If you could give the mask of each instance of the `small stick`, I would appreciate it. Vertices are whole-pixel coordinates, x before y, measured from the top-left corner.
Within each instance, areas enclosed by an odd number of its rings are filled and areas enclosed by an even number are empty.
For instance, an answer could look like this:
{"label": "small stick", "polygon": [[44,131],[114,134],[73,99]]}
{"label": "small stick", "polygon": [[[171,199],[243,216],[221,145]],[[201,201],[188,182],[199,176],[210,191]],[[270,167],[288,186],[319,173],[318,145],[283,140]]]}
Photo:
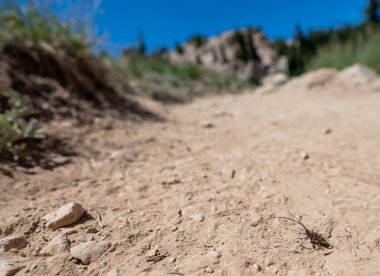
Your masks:
{"label": "small stick", "polygon": [[96,220],[100,227],[103,228],[103,225],[101,221],[102,221],[102,220],[101,216],[99,212],[97,212],[97,216]]}

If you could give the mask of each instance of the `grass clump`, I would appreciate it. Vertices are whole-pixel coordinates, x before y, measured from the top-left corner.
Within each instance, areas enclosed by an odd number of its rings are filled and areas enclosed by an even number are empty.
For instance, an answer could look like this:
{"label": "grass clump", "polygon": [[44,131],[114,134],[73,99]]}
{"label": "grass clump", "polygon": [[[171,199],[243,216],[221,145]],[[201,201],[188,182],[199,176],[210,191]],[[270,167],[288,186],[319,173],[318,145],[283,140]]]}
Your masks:
{"label": "grass clump", "polygon": [[335,42],[319,49],[315,57],[310,62],[306,70],[314,70],[319,68],[326,67],[341,69],[352,65],[358,63],[365,65],[374,69],[380,73],[380,53],[379,49],[380,41],[380,30],[374,30],[366,35],[351,39],[344,43]]}
{"label": "grass clump", "polygon": [[29,0],[23,5],[16,1],[9,0],[0,2],[0,48],[6,45],[18,45],[23,44],[27,41],[37,43],[43,41],[50,44],[53,48],[57,47],[70,53],[79,55],[84,53],[88,53],[91,48],[92,43],[88,39],[88,28],[85,23],[77,18],[69,20],[63,21],[59,19],[57,14],[53,10],[54,6],[52,1],[43,1]]}
{"label": "grass clump", "polygon": [[23,158],[27,155],[31,140],[32,141],[45,139],[46,135],[46,131],[43,129],[38,127],[38,121],[34,117],[36,113],[28,99],[15,92],[11,91],[0,94],[0,157],[8,159],[10,158],[16,161]]}
{"label": "grass clump", "polygon": [[117,61],[107,57],[108,63],[112,63],[113,67],[124,74],[127,79],[133,83],[137,84],[138,88],[154,99],[166,102],[185,102],[197,96],[223,91],[238,92],[247,87],[254,86],[250,81],[242,81],[231,75],[223,75],[213,71],[204,68],[199,65],[190,63],[176,64],[172,63],[164,56],[153,55],[147,56],[129,53]]}

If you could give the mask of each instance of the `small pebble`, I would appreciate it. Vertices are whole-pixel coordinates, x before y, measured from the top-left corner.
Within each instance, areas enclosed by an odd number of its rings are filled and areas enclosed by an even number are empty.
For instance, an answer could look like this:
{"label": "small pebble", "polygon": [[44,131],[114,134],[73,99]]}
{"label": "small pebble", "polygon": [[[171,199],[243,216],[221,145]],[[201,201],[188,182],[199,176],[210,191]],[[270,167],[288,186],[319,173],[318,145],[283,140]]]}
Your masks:
{"label": "small pebble", "polygon": [[215,250],[211,250],[206,254],[209,256],[214,258],[218,258],[221,257],[221,253]]}
{"label": "small pebble", "polygon": [[193,221],[198,222],[202,222],[204,220],[204,216],[201,214],[196,214],[191,217]]}
{"label": "small pebble", "polygon": [[86,231],[87,234],[94,233],[98,233],[98,230],[97,229],[93,227],[89,227]]}

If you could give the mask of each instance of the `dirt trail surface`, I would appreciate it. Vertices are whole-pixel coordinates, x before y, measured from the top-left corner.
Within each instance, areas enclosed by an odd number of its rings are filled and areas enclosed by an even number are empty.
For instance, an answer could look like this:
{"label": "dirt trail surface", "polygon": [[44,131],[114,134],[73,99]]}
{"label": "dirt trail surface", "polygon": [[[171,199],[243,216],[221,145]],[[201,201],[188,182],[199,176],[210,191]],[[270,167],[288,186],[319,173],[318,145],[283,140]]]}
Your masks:
{"label": "dirt trail surface", "polygon": [[[333,85],[328,89],[324,85],[304,90],[285,89],[276,93],[261,95],[252,93],[200,99],[191,104],[160,110],[166,121],[137,123],[117,121],[110,121],[95,128],[75,127],[68,122],[55,126],[75,141],[76,157],[70,157],[70,163],[48,170],[35,168],[30,170],[13,172],[13,176],[1,176],[0,212],[1,237],[21,235],[27,239],[28,245],[20,251],[12,250],[2,254],[2,258],[16,254],[22,255],[20,275],[144,275],[274,275],[378,275],[380,268],[380,146],[380,94],[362,89],[335,89]],[[76,224],[52,230],[44,226],[43,216],[72,201],[80,203],[87,212]],[[286,208],[301,217],[306,226],[317,231],[329,240],[334,249],[314,250],[308,241],[299,239],[299,224],[273,217],[287,215],[274,207]],[[50,257],[39,253],[52,239],[66,231],[62,244],[71,246],[71,253],[64,249]],[[85,241],[92,241],[88,255],[81,261],[77,256]]]}

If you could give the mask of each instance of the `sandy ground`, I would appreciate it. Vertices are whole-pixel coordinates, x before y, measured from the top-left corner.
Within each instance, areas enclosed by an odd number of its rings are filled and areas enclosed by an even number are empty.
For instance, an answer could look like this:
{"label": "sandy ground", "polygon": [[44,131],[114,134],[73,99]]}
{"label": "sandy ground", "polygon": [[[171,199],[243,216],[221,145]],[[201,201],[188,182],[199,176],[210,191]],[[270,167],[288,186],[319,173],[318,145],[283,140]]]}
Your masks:
{"label": "sandy ground", "polygon": [[[111,271],[116,275],[147,275],[297,275],[378,275],[380,268],[380,150],[380,94],[362,90],[342,91],[321,87],[306,91],[283,91],[264,95],[248,94],[200,99],[191,104],[160,110],[168,121],[138,123],[113,121],[106,126],[95,128],[76,128],[65,122],[59,126],[62,132],[74,139],[78,156],[68,158],[71,163],[48,170],[38,168],[14,172],[12,177],[1,175],[0,214],[1,237],[18,234],[27,237],[28,245],[25,250],[25,267],[17,275],[105,275]],[[72,246],[89,239],[111,241],[112,247],[97,260],[85,265],[72,258],[69,253],[47,257],[39,256],[36,252],[60,232],[74,227],[78,232],[69,236]],[[72,200],[83,205],[89,214],[75,225],[54,231],[44,228],[41,217]],[[278,208],[286,208],[301,218],[305,225],[325,236],[335,248],[315,251],[308,241],[299,239],[300,226],[290,221],[273,218],[287,215]],[[99,233],[86,234],[88,227],[95,227]],[[98,213],[102,216],[103,228],[95,221]]]}

